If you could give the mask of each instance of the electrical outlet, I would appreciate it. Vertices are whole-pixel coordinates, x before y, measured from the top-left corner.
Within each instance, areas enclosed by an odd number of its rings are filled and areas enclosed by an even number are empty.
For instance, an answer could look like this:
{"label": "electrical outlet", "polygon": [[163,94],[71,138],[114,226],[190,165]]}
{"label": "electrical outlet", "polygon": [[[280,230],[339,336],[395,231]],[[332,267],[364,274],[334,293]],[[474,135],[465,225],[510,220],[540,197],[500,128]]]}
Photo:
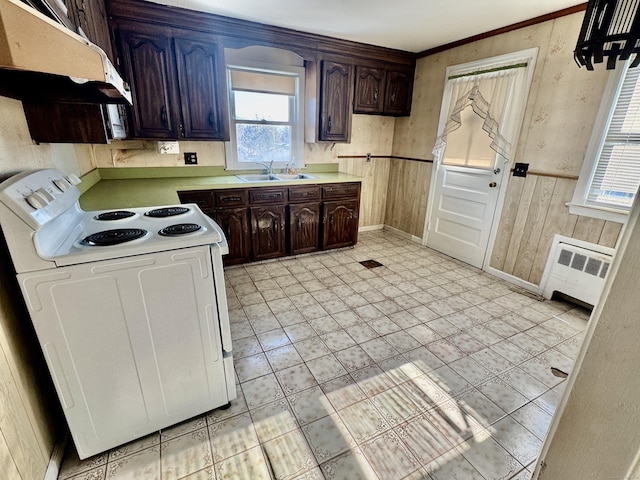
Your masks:
{"label": "electrical outlet", "polygon": [[529,165],[528,163],[515,163],[513,170],[513,176],[520,177],[526,177]]}
{"label": "electrical outlet", "polygon": [[185,152],[184,155],[184,161],[185,165],[197,165],[197,153],[195,152]]}

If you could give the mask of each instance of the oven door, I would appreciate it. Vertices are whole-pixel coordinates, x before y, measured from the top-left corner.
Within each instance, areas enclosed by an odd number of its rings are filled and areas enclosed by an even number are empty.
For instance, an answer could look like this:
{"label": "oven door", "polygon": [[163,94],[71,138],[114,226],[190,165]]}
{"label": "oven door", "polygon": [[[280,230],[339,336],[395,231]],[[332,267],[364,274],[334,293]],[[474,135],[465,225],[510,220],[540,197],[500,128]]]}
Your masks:
{"label": "oven door", "polygon": [[80,457],[84,458],[228,403],[221,341],[210,251],[208,245],[91,263],[17,275]]}

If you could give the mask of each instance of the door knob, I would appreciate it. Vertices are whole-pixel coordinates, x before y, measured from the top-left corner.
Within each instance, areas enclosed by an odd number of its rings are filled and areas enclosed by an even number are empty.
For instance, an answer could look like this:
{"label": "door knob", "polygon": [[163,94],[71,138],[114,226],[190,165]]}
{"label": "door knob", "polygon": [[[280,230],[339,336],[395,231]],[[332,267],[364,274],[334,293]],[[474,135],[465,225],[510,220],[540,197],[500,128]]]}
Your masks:
{"label": "door knob", "polygon": [[497,185],[497,183],[495,182],[491,182],[489,185],[490,188],[495,188]]}

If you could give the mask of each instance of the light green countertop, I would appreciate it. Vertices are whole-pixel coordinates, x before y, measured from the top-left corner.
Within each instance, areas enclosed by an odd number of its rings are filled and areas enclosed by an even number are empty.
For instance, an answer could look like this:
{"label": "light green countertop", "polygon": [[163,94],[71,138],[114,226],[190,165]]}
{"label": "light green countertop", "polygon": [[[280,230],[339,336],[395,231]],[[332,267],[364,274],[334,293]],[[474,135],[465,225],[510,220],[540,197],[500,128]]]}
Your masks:
{"label": "light green countertop", "polygon": [[87,211],[180,204],[177,191],[244,187],[275,186],[362,181],[361,177],[336,171],[337,165],[320,165],[308,168],[304,172],[318,177],[313,179],[282,181],[245,182],[237,178],[235,174],[259,172],[235,172],[231,175],[220,167],[201,167],[197,170],[187,167],[145,168],[119,168],[94,170],[83,177],[83,193],[80,198],[80,206]]}

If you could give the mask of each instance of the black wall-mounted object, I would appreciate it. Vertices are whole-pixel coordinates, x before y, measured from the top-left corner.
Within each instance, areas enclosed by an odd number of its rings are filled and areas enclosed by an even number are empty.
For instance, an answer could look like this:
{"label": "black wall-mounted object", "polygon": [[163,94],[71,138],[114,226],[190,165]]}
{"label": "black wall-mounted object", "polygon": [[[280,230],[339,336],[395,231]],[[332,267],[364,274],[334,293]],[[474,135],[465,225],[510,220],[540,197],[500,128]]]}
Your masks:
{"label": "black wall-mounted object", "polygon": [[526,177],[529,165],[528,163],[515,163],[513,170],[513,176],[520,177]]}
{"label": "black wall-mounted object", "polygon": [[635,67],[640,64],[640,29],[639,0],[589,0],[574,54],[574,58],[580,67],[585,65],[588,70],[594,70],[594,63],[602,63],[607,56],[607,69],[614,69],[617,60],[626,61],[633,55],[635,56],[630,66]]}

